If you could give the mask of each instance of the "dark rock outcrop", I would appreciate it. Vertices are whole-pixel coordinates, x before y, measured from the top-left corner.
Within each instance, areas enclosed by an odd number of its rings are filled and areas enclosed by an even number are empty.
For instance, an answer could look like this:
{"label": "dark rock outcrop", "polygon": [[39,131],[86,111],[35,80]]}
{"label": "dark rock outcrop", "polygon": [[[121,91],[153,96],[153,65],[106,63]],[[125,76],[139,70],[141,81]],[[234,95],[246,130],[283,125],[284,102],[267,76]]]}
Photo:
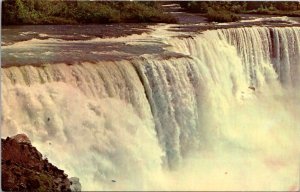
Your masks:
{"label": "dark rock outcrop", "polygon": [[2,147],[1,145],[2,153],[2,190],[5,191],[71,191],[71,183],[64,171],[59,169],[55,166],[49,163],[47,159],[43,159],[42,155],[36,148],[32,146],[30,141],[27,136],[23,134],[19,134],[11,138],[1,139]]}

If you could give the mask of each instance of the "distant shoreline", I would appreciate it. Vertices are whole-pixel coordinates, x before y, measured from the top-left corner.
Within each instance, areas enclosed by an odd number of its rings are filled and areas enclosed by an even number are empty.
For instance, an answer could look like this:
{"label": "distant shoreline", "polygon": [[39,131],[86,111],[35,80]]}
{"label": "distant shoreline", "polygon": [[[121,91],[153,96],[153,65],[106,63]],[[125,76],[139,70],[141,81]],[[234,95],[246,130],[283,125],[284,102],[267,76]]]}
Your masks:
{"label": "distant shoreline", "polygon": [[99,24],[124,23],[177,23],[176,19],[169,13],[164,12],[160,3],[156,2],[113,2],[91,1],[51,1],[29,0],[11,0],[2,2],[2,25],[6,26],[9,25],[58,25]]}

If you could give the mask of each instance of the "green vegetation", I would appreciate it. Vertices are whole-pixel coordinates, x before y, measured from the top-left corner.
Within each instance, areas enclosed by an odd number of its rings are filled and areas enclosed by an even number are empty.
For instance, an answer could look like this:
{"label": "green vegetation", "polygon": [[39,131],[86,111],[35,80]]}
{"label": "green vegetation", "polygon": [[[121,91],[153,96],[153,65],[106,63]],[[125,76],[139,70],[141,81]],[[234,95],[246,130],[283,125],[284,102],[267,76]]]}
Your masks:
{"label": "green vegetation", "polygon": [[260,1],[259,2],[253,1],[247,1],[249,2],[241,1],[223,1],[219,2],[209,1],[204,1],[198,2],[192,1],[190,2],[179,2],[179,4],[189,12],[200,13],[204,14],[208,19],[209,21],[226,22],[230,22],[239,20],[241,18],[237,14],[241,13],[248,14],[265,14],[270,15],[291,16],[300,16],[300,2],[290,2],[270,1],[266,2]]}
{"label": "green vegetation", "polygon": [[[2,3],[2,22],[4,25],[23,24],[86,24],[109,23],[138,23],[142,22],[147,23],[156,23],[160,22],[165,23],[176,23],[176,19],[169,13],[164,13],[160,2],[142,2],[92,1],[44,0],[7,0]],[[246,14],[262,14],[275,15],[300,16],[300,2],[279,2],[271,1],[265,2],[261,1],[257,2],[253,1],[182,1],[179,4],[189,12],[201,13],[208,18],[209,21],[226,22],[238,21],[240,18],[237,14],[243,13]]]}
{"label": "green vegetation", "polygon": [[126,23],[130,22],[134,23],[135,22],[156,23],[160,22],[165,23],[175,23],[176,19],[171,15],[167,13],[163,13],[160,3],[154,2],[112,2],[90,1],[63,1],[35,0],[5,0],[2,5],[2,22],[4,25],[23,24],[85,24],[108,23],[118,23],[122,22]]}
{"label": "green vegetation", "polygon": [[246,8],[242,10],[243,13],[262,14],[273,15],[288,16],[295,17],[299,17],[300,15],[300,3],[298,2],[251,2],[253,3],[247,2],[247,4]]}
{"label": "green vegetation", "polygon": [[237,15],[229,11],[225,10],[215,10],[209,7],[207,13],[207,17],[208,21],[215,22],[232,22],[240,20],[240,16]]}
{"label": "green vegetation", "polygon": [[208,21],[215,22],[230,22],[237,21],[241,18],[236,14],[238,12],[234,10],[239,10],[240,8],[241,7],[235,5],[231,5],[230,2],[210,2],[203,1],[199,2],[180,2],[181,7],[185,8],[187,11],[197,13],[201,13],[205,16],[207,17]]}

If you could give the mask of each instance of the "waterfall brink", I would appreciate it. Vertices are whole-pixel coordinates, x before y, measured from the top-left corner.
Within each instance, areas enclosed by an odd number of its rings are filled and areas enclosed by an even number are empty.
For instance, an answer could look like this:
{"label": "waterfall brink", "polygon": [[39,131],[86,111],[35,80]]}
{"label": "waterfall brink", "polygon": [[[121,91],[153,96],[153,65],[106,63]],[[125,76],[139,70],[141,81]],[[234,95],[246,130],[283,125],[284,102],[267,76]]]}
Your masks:
{"label": "waterfall brink", "polygon": [[[207,31],[189,38],[180,38],[174,37],[164,40],[169,51],[180,53],[181,57],[162,58],[151,55],[145,55],[137,59],[112,62],[82,63],[72,65],[60,64],[45,64],[38,66],[10,66],[2,69],[2,99],[3,103],[2,124],[2,134],[6,136],[18,133],[27,133],[34,143],[53,163],[66,170],[69,175],[80,177],[84,190],[278,190],[289,190],[297,187],[298,173],[300,123],[297,115],[300,111],[299,95],[300,77],[299,49],[300,27],[277,28],[269,27],[252,27],[250,28],[226,29]],[[238,178],[246,178],[243,182]]]}
{"label": "waterfall brink", "polygon": [[53,65],[46,65],[39,67],[28,66],[16,67],[10,67],[4,70],[3,76],[3,83],[4,89],[16,85],[31,86],[37,84],[44,84],[56,82],[61,82],[77,88],[85,95],[89,97],[104,98],[111,97],[126,101],[134,106],[138,110],[140,115],[149,116],[149,106],[143,104],[146,103],[143,91],[143,85],[141,84],[134,68],[129,61],[124,61],[120,63],[116,62],[107,62],[95,64],[85,63],[74,65],[59,64]]}
{"label": "waterfall brink", "polygon": [[280,28],[254,27],[252,28],[240,28],[236,29],[220,30],[221,35],[223,33],[228,41],[238,49],[239,54],[242,58],[244,67],[248,75],[249,73],[248,80],[253,86],[259,84],[258,78],[262,75],[266,76],[267,70],[265,65],[272,65],[279,77],[281,83],[285,86],[295,86],[299,84],[300,67],[298,62],[300,51],[299,49],[300,45],[300,28],[296,27]]}
{"label": "waterfall brink", "polygon": [[[299,86],[300,67],[298,59],[300,52],[299,48],[300,44],[299,38],[300,36],[300,27],[287,27],[283,28],[275,27],[268,28],[268,27],[249,27],[247,28],[241,28],[221,29],[214,31],[203,32],[205,33],[203,35],[199,35],[194,38],[185,39],[169,43],[173,45],[172,50],[189,55],[191,55],[202,60],[206,60],[208,51],[210,55],[216,51],[209,51],[215,49],[226,49],[229,45],[225,43],[221,45],[221,41],[225,41],[234,46],[234,50],[237,51],[239,56],[242,61],[242,65],[244,72],[244,77],[250,86],[261,86],[272,81],[274,78],[279,79],[283,86]],[[212,47],[217,44],[221,47]],[[217,61],[211,61],[212,64]],[[217,57],[218,60],[221,57]]]}

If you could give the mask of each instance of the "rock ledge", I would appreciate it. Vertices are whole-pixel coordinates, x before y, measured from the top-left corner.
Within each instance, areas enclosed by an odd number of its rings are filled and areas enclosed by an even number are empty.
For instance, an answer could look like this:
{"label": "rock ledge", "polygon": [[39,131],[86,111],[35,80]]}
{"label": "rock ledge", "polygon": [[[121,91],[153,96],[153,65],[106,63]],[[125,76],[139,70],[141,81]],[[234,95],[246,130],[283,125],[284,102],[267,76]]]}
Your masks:
{"label": "rock ledge", "polygon": [[2,190],[7,191],[71,191],[71,183],[64,171],[59,169],[55,166],[49,163],[47,159],[43,159],[42,155],[31,143],[27,136],[23,134],[19,134],[13,137],[8,137],[5,139],[1,139],[2,161],[1,160],[2,168]]}

